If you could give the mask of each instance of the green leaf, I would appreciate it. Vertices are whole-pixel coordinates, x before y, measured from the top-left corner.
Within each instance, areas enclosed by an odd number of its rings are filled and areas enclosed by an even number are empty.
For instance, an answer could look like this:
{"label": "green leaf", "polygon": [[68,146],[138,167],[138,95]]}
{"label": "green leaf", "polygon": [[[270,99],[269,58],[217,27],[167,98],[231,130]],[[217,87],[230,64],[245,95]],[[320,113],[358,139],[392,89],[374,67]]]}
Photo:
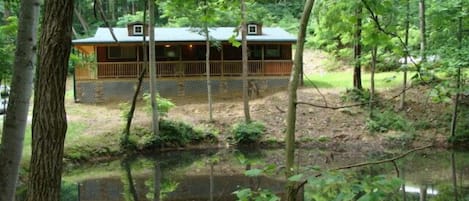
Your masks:
{"label": "green leaf", "polygon": [[298,182],[303,180],[304,175],[302,174],[296,174],[298,175],[294,175],[288,178],[289,182],[290,181]]}
{"label": "green leaf", "polygon": [[232,35],[228,40],[232,45],[232,46],[236,47],[240,47],[241,46],[241,42],[237,41],[236,39],[236,35]]}
{"label": "green leaf", "polygon": [[245,175],[249,177],[255,177],[260,176],[263,172],[263,170],[259,169],[253,169],[245,171]]}

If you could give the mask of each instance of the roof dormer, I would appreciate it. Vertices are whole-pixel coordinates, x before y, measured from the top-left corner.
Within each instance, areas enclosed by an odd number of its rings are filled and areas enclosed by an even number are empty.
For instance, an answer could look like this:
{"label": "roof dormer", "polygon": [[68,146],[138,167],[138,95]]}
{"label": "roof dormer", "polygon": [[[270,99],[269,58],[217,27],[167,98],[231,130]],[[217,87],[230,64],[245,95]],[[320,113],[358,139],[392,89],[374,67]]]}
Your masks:
{"label": "roof dormer", "polygon": [[247,23],[247,34],[250,35],[262,35],[262,25],[263,24],[254,22],[251,22]]}
{"label": "roof dormer", "polygon": [[129,36],[139,36],[148,35],[148,25],[141,22],[135,22],[127,25],[128,33]]}

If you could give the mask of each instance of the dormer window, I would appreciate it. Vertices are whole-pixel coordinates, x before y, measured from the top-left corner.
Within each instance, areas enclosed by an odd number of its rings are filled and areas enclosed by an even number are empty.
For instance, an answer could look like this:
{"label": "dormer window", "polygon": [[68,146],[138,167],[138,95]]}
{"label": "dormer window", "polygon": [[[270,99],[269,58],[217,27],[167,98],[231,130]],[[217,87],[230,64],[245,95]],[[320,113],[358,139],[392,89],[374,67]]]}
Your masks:
{"label": "dormer window", "polygon": [[144,31],[143,25],[134,25],[133,28],[133,34],[136,35],[143,35]]}
{"label": "dormer window", "polygon": [[256,35],[258,34],[257,25],[255,24],[248,24],[247,29],[247,34],[252,35]]}

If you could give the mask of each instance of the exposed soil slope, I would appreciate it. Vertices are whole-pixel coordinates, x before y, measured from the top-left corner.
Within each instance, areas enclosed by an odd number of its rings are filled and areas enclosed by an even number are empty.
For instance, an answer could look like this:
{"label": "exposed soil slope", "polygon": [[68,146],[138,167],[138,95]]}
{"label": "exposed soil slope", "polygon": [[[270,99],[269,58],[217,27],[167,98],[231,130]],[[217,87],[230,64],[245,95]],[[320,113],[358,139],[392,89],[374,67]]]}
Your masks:
{"label": "exposed soil slope", "polygon": [[[370,134],[365,125],[368,114],[366,109],[359,107],[354,107],[336,110],[303,105],[299,105],[297,119],[297,138],[303,146],[314,145],[333,147],[340,150],[338,144],[347,144],[359,149],[368,148],[379,149],[387,145],[396,145],[409,142],[400,132],[392,131],[385,133]],[[220,137],[222,141],[229,137],[229,130],[234,123],[242,121],[244,117],[241,98],[215,98],[213,108],[215,121],[208,124],[208,107],[206,103],[206,97],[186,97],[173,99],[177,106],[171,110],[167,118],[179,120],[198,126],[206,127],[211,126],[220,131]],[[408,103],[406,107],[401,113],[411,121],[418,122],[426,122],[425,130],[418,130],[414,136],[413,146],[431,143],[436,143],[443,146],[445,145],[448,124],[442,123],[443,119],[449,109],[449,105],[431,103],[426,96],[428,89],[424,87],[412,87],[408,93]],[[93,135],[108,132],[120,132],[124,124],[118,103],[111,103],[104,105],[97,105],[77,104],[68,99],[68,122],[82,124],[86,127],[84,133]],[[281,92],[274,94],[264,94],[250,101],[251,116],[255,120],[264,122],[267,128],[267,134],[264,139],[265,142],[279,142],[283,141],[286,124],[287,92]],[[338,106],[350,104],[341,102],[340,93],[346,89],[330,89],[318,91],[311,88],[303,88],[298,91],[299,101],[312,103],[317,105]],[[312,51],[306,54],[305,59],[307,63],[305,69],[307,73],[321,72],[320,63],[324,56]],[[150,126],[150,119],[149,114],[145,112],[141,103],[138,107],[134,121],[135,126]],[[381,98],[386,100],[399,93],[398,89],[390,91],[380,91]],[[389,105],[397,105],[399,99],[394,99],[388,102]]]}

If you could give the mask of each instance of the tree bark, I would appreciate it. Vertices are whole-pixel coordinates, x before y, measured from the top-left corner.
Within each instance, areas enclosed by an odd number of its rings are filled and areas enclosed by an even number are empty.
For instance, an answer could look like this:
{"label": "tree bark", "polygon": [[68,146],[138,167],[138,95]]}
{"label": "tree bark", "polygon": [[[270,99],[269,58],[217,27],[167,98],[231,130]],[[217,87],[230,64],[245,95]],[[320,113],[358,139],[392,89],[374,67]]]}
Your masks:
{"label": "tree bark", "polygon": [[20,3],[20,13],[18,25],[18,30],[13,75],[11,85],[11,92],[9,98],[9,104],[5,120],[3,126],[3,135],[1,140],[0,153],[0,201],[10,201],[14,200],[15,191],[18,178],[19,167],[23,149],[24,136],[27,120],[30,100],[32,93],[33,72],[36,62],[37,41],[36,34],[39,16],[40,4],[39,0],[22,0]]}
{"label": "tree bark", "polygon": [[76,15],[86,34],[90,33],[89,32],[89,28],[88,24],[81,14],[79,10],[76,7],[74,10],[74,14]]}
{"label": "tree bark", "polygon": [[[145,33],[142,37],[143,62],[143,66],[142,71],[139,76],[138,79],[137,86],[133,95],[130,109],[127,116],[127,122],[123,132],[123,139],[121,145],[123,145],[125,150],[126,149],[128,148],[129,142],[130,130],[135,111],[136,107],[137,99],[140,92],[144,77],[148,68],[147,67],[148,63],[148,59],[146,47],[147,47],[146,42],[146,38]],[[147,3],[144,3],[143,22],[146,23],[146,17]]]}
{"label": "tree bark", "polygon": [[129,189],[125,189],[129,191],[123,193],[130,193],[131,198],[134,199],[131,201],[137,201],[139,200],[137,191],[134,183],[134,179],[132,174],[131,165],[127,159],[124,159],[122,163],[122,167],[124,168],[125,172],[125,176],[127,180]]}
{"label": "tree bark", "polygon": [[377,60],[377,52],[378,48],[376,44],[372,49],[372,53],[371,51],[372,56],[371,69],[371,73],[370,84],[371,82],[370,90],[370,94],[369,107],[370,113],[369,117],[372,118],[373,118],[374,103],[375,89],[375,72]]}
{"label": "tree bark", "polygon": [[154,2],[153,0],[149,0],[149,32],[150,36],[149,47],[149,64],[150,71],[149,69],[150,77],[150,94],[151,98],[152,118],[152,124],[153,134],[155,135],[159,135],[159,124],[158,107],[156,97],[156,60],[155,55],[156,57],[155,46],[155,35],[154,26],[155,24],[154,19],[155,21],[154,14]]}
{"label": "tree bark", "polygon": [[362,47],[361,43],[362,27],[362,5],[360,1],[358,6],[357,4],[356,12],[355,14],[357,19],[356,20],[355,30],[354,37],[354,66],[353,83],[353,87],[357,89],[362,89],[361,70],[361,51]]}
{"label": "tree bark", "polygon": [[[419,0],[419,14],[420,32],[420,51],[421,61],[422,63],[426,61],[426,21],[425,17],[426,9],[425,0]],[[417,69],[419,74],[421,69]],[[418,67],[420,66],[419,64]]]}
{"label": "tree bark", "polygon": [[[286,154],[285,158],[286,176],[288,178],[293,175],[294,162],[295,142],[296,118],[297,94],[297,90],[299,83],[299,79],[300,69],[302,69],[303,61],[303,53],[306,34],[307,27],[312,8],[314,4],[314,0],[307,0],[305,4],[304,9],[302,16],[300,20],[300,27],[297,38],[297,43],[295,55],[294,60],[294,66],[291,73],[290,82],[288,88],[288,102],[287,123],[287,127],[285,140],[286,144]],[[291,201],[296,200],[296,186],[295,182],[288,181],[286,187],[286,200]]]}
{"label": "tree bark", "polygon": [[160,201],[161,187],[162,177],[161,164],[158,163],[160,162],[155,162],[154,167],[154,188],[153,201]]}
{"label": "tree bark", "polygon": [[[461,66],[457,66],[456,85],[456,87],[457,91],[454,99],[454,103],[452,116],[451,127],[451,135],[453,138],[456,134],[457,124],[458,110],[459,112],[458,107],[460,100],[461,80]],[[459,17],[458,20],[458,49],[461,50],[462,48],[463,30],[463,26],[462,17]],[[461,6],[461,10],[462,8],[462,4]]]}
{"label": "tree bark", "polygon": [[241,0],[241,13],[242,17],[241,24],[242,48],[242,69],[243,91],[243,101],[244,111],[245,121],[246,123],[250,123],[251,121],[249,104],[248,83],[248,59],[247,50],[248,52],[247,40],[246,9],[245,0]]}
{"label": "tree bark", "polygon": [[73,0],[46,0],[44,4],[44,13],[42,21],[42,34],[41,32],[39,55],[40,61],[36,73],[33,116],[32,127],[32,154],[30,166],[28,189],[28,201],[59,201],[62,170],[63,165],[62,162],[65,136],[67,128],[67,122],[64,101],[68,62],[71,48],[73,9]]}
{"label": "tree bark", "polygon": [[[209,117],[209,121],[212,122],[213,120],[212,101],[211,79],[210,76],[210,42],[208,24],[206,21],[204,24],[204,29],[206,48],[206,59],[205,63],[206,67],[206,71],[207,89],[208,101]],[[207,8],[208,10],[208,5],[207,0],[205,0],[205,7],[204,11],[205,13],[205,17],[208,17],[208,13]]]}
{"label": "tree bark", "polygon": [[405,105],[406,93],[407,88],[407,84],[408,60],[409,56],[408,45],[409,36],[410,22],[410,0],[406,0],[406,12],[405,31],[405,37],[404,41],[405,45],[404,59],[403,80],[403,87],[402,92],[399,109],[401,110],[404,109]]}

